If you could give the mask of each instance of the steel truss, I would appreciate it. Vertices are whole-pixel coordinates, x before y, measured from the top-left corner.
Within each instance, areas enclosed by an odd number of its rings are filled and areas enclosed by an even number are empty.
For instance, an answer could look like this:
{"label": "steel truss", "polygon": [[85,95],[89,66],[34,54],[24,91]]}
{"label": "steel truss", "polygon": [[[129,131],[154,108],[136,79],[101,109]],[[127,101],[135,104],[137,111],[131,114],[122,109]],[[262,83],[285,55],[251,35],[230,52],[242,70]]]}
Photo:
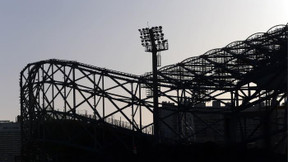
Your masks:
{"label": "steel truss", "polygon": [[[287,139],[286,133],[287,129],[287,25],[279,25],[272,28],[265,33],[257,33],[252,35],[245,40],[233,42],[223,48],[211,50],[197,57],[192,57],[173,65],[166,66],[158,70],[159,101],[163,102],[159,106],[163,113],[159,118],[159,124],[171,131],[174,141],[189,142],[201,141],[201,138],[208,139],[203,133],[209,131],[219,138],[226,143],[240,143],[249,144],[262,139],[267,147],[274,148]],[[28,64],[21,72],[20,82],[21,92],[21,107],[23,147],[32,142],[38,132],[39,125],[45,121],[60,120],[73,120],[96,124],[107,123],[141,133],[153,134],[153,96],[145,95],[145,90],[152,87],[152,74],[134,75],[83,64],[75,61],[69,61],[52,59]],[[177,126],[172,126],[170,122],[172,117],[176,117],[178,122]],[[222,117],[214,118],[210,115]],[[217,102],[217,107],[212,105]],[[197,124],[202,126],[197,128]],[[163,132],[163,141],[165,136]]]}

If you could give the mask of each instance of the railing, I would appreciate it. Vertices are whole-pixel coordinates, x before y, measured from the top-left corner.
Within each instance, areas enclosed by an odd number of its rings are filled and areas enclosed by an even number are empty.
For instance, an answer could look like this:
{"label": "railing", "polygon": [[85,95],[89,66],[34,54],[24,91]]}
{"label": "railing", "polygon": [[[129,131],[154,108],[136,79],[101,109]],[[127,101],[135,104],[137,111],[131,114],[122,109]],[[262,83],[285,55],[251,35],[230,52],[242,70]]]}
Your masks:
{"label": "railing", "polygon": [[[105,118],[104,121],[106,123],[119,127],[131,130],[136,130],[132,128],[134,127],[129,123],[129,122],[121,120],[121,117],[120,119],[116,119],[112,117]],[[153,133],[153,125],[151,125],[147,127],[143,129],[142,128],[142,133],[148,134],[152,135]],[[97,120],[99,120],[99,119],[96,115],[88,114],[84,113],[86,114],[77,114],[86,118]]]}

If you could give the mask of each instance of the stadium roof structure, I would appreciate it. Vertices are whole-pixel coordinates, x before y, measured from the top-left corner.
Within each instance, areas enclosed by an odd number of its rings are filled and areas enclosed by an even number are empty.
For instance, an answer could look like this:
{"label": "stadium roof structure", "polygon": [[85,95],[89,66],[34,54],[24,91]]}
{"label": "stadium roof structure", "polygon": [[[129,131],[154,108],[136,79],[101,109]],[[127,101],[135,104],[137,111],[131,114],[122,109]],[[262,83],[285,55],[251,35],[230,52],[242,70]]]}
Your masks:
{"label": "stadium roof structure", "polygon": [[[233,42],[222,48],[213,49],[201,55],[188,58],[178,63],[162,67],[158,71],[159,100],[161,109],[171,112],[166,115],[160,117],[159,122],[176,134],[175,141],[189,141],[197,132],[180,131],[170,125],[166,119],[177,114],[179,121],[183,122],[181,129],[185,130],[190,125],[185,122],[185,114],[190,113],[197,117],[206,127],[205,129],[211,129],[221,136],[227,136],[226,131],[216,129],[215,124],[224,120],[212,122],[201,118],[198,114],[203,113],[219,114],[228,113],[230,121],[234,118],[239,123],[241,131],[246,132],[241,134],[241,140],[236,142],[248,143],[264,138],[268,141],[273,135],[281,136],[280,140],[286,138],[287,124],[284,119],[287,119],[287,113],[281,119],[282,123],[271,121],[271,115],[281,107],[287,112],[287,46],[288,24],[274,26],[266,32],[255,33],[245,40]],[[94,124],[105,123],[113,124],[116,119],[126,123],[126,127],[135,132],[153,134],[153,96],[145,94],[147,90],[152,89],[152,74],[135,75],[67,60],[51,59],[28,64],[21,72],[20,82],[21,92],[20,96],[22,132],[24,146],[35,139],[40,124],[46,121],[57,120],[75,120]],[[255,111],[258,105],[258,112],[265,112],[265,118],[256,124],[254,128],[248,128],[239,116],[240,113]],[[261,135],[254,133],[261,127],[268,124],[271,128],[277,127],[277,130],[269,129],[268,134]],[[220,107],[212,107],[212,102],[220,102]],[[165,107],[164,103],[169,103],[175,105],[172,107]],[[205,108],[199,105],[205,103]],[[123,127],[121,123],[117,125]]]}

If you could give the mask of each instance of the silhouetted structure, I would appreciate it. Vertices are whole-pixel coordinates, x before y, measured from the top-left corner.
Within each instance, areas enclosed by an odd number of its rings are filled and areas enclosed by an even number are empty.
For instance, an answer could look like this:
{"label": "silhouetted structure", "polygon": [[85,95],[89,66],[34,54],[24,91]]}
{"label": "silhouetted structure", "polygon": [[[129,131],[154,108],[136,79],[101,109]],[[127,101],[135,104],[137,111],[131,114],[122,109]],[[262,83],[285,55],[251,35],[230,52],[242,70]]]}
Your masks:
{"label": "silhouetted structure", "polygon": [[21,145],[21,140],[20,123],[16,123],[8,121],[1,121],[0,119],[0,161],[3,162],[15,162],[16,159],[20,157]]}
{"label": "silhouetted structure", "polygon": [[161,137],[160,138],[159,125],[159,120],[158,122],[159,116],[159,110],[158,81],[158,70],[157,68],[159,64],[159,59],[158,61],[157,53],[161,51],[168,50],[168,41],[164,39],[164,35],[162,32],[162,26],[156,27],[139,29],[142,46],[146,47],[145,48],[145,52],[151,52],[152,54],[152,71],[153,79],[152,85],[153,95],[153,116],[154,134],[154,138],[155,136],[157,142],[159,142]]}
{"label": "silhouetted structure", "polygon": [[[287,25],[279,25],[272,28],[265,33],[257,33],[252,35],[245,40],[233,42],[223,48],[215,49],[197,57],[191,57],[179,63],[163,67],[157,73],[159,101],[166,101],[159,104],[159,137],[163,144],[152,146],[153,136],[152,128],[155,123],[152,119],[154,110],[153,96],[145,96],[145,89],[153,89],[153,77],[151,73],[139,76],[92,66],[73,61],[50,59],[29,64],[22,70],[20,79],[21,93],[21,118],[23,153],[25,157],[32,159],[51,159],[55,160],[80,155],[72,154],[80,152],[90,159],[103,157],[114,158],[106,154],[113,154],[115,158],[124,154],[128,157],[146,159],[156,154],[158,159],[164,157],[165,151],[172,153],[165,157],[171,160],[179,156],[193,158],[189,155],[195,155],[195,148],[209,148],[212,156],[224,160],[221,155],[229,157],[226,153],[234,149],[247,162],[249,153],[242,150],[259,148],[267,150],[262,158],[273,152],[287,154]],[[54,152],[55,148],[59,148],[61,155]],[[225,150],[221,152],[214,156],[215,150]],[[205,142],[212,142],[219,145],[210,144]],[[206,145],[200,145],[196,143],[206,143]]]}

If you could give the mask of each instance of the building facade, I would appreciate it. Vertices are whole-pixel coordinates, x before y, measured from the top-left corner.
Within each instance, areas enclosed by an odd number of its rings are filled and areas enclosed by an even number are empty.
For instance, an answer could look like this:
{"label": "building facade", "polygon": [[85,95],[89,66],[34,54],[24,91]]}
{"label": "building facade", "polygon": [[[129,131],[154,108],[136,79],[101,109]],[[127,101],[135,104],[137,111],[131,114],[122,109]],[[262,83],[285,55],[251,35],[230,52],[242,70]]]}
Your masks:
{"label": "building facade", "polygon": [[21,148],[21,134],[20,123],[16,123],[8,121],[0,121],[0,162],[12,162],[16,161],[16,158],[20,156]]}
{"label": "building facade", "polygon": [[[240,113],[235,114],[229,107],[221,105],[220,101],[214,101],[210,107],[204,104],[199,104],[185,111],[181,111],[182,108],[169,103],[162,103],[163,107],[159,109],[161,121],[159,125],[162,139],[178,140],[185,138],[187,141],[199,143],[212,142],[220,144],[246,143],[248,147],[255,148],[265,148],[277,143],[278,149],[274,151],[281,153],[286,150],[285,137],[280,132],[286,129],[287,125],[287,119],[284,117],[287,112],[284,105],[278,106],[272,110],[269,104],[262,103],[254,106],[252,108],[245,110]],[[267,110],[269,110],[272,111],[272,113],[267,113]]]}

